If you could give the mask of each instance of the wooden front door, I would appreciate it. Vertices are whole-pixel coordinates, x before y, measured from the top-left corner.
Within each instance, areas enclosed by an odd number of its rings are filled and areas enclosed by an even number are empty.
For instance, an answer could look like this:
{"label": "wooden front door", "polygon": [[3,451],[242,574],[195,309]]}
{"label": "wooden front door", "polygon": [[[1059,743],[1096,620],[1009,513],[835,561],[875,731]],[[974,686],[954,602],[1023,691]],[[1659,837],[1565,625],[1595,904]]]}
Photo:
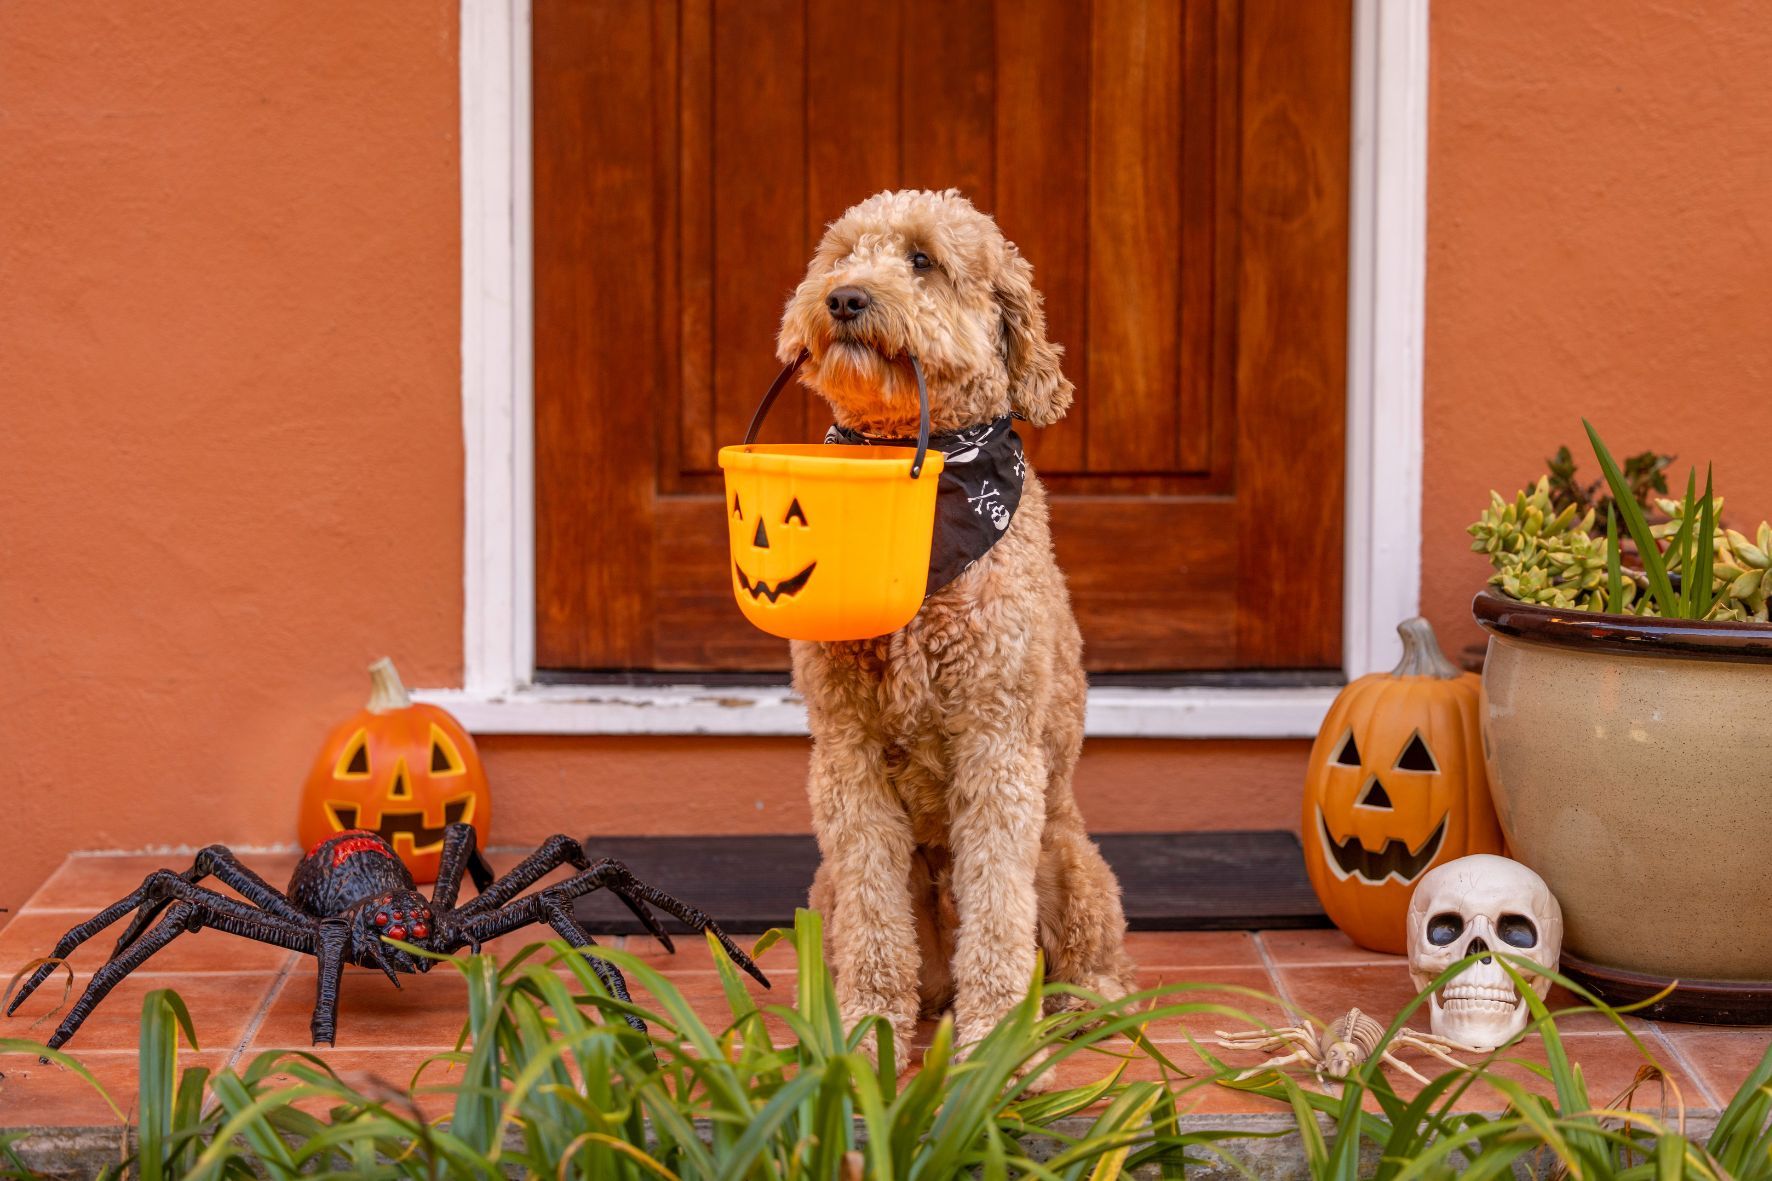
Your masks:
{"label": "wooden front door", "polygon": [[[961,188],[1031,259],[1078,398],[1067,420],[1045,431],[1022,427],[1032,461],[1053,494],[1055,546],[1070,581],[1092,671],[1329,668],[1340,666],[1347,206],[1351,14],[1347,0],[850,0],[836,5],[783,0],[536,0],[534,19],[537,649],[540,670],[781,670],[787,644],[749,628],[732,602],[716,450],[741,436],[774,371],[773,340],[781,310],[825,224],[862,197],[888,187]],[[771,438],[813,441],[830,420],[817,398],[796,390],[772,414]]]}

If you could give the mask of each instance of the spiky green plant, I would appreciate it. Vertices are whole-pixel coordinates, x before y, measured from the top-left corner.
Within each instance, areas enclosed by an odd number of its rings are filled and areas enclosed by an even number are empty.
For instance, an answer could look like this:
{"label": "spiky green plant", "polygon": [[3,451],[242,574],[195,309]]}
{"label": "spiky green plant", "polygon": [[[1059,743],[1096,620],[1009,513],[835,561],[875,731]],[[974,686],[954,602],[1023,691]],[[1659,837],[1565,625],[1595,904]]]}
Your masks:
{"label": "spiky green plant", "polygon": [[[1619,466],[1594,428],[1583,420],[1611,495],[1606,502],[1606,531],[1601,537],[1592,534],[1597,512],[1592,507],[1577,521],[1575,503],[1559,505],[1550,476],[1508,502],[1492,491],[1490,505],[1467,530],[1473,535],[1472,549],[1488,554],[1496,571],[1488,582],[1512,598],[1556,608],[1679,618],[1766,622],[1772,581],[1766,569],[1772,548],[1772,525],[1762,523],[1754,539],[1720,525],[1722,498],[1715,495],[1708,470],[1702,496],[1698,492],[1695,472],[1690,473],[1683,500],[1655,499],[1654,504],[1669,520],[1652,526],[1638,496],[1645,486],[1645,472],[1660,472],[1638,455],[1634,472]],[[1620,519],[1636,551],[1637,568],[1627,567],[1619,532]]]}
{"label": "spiky green plant", "polygon": [[[706,1025],[672,981],[640,958],[599,949],[623,970],[641,1004],[612,999],[582,957],[560,944],[528,949],[502,966],[484,955],[445,961],[468,981],[468,1020],[456,1050],[424,1062],[406,1088],[367,1092],[339,1078],[320,1055],[267,1051],[236,1069],[174,1071],[178,1044],[197,1045],[191,1017],[172,991],[154,990],[143,1003],[139,1148],[110,1177],[132,1168],[144,1178],[288,1177],[686,1179],[800,1181],[855,1176],[932,1179],[968,1176],[1108,1177],[1144,1164],[1176,1170],[1214,1136],[1179,1131],[1175,1114],[1190,1093],[1213,1085],[1212,1077],[1191,1077],[1143,1038],[1146,1026],[1204,1013],[1229,1024],[1253,1024],[1246,1012],[1196,998],[1205,989],[1268,1001],[1261,993],[1218,985],[1179,986],[1044,1016],[1043,999],[1079,990],[1035,981],[1027,1000],[962,1057],[951,1021],[941,1023],[918,1073],[903,1084],[859,1051],[870,1032],[892,1062],[891,1027],[878,1019],[847,1030],[840,1019],[817,914],[801,911],[793,931],[764,935],[756,955],[787,937],[797,957],[797,1004],[759,1008],[730,963],[713,948],[731,1018],[722,1028]],[[1095,1082],[1049,1094],[1036,1093],[1034,1082],[1079,1055],[1093,1062]],[[1125,1069],[1138,1058],[1155,1063],[1159,1080],[1124,1081]],[[619,1019],[631,1010],[651,1026],[644,1036]],[[39,1051],[29,1043],[0,1041],[0,1051]],[[421,1108],[446,1104],[446,1117],[426,1119]]]}
{"label": "spiky green plant", "polygon": [[[1180,1121],[1206,1088],[1232,1087],[1266,1097],[1287,1114],[1313,1181],[1480,1181],[1529,1173],[1597,1181],[1772,1181],[1772,1051],[1746,1079],[1706,1140],[1687,1135],[1681,1096],[1620,1016],[1559,977],[1585,1003],[1553,1013],[1524,988],[1545,1053],[1542,1065],[1508,1047],[1438,1076],[1412,1098],[1398,1095],[1376,1054],[1330,1095],[1303,1074],[1249,1073],[1196,1047],[1199,1064],[1177,1065],[1146,1033],[1205,1012],[1228,1025],[1260,1023],[1233,1008],[1192,998],[1201,989],[1268,997],[1223,985],[1170,985],[1113,1003],[1042,1017],[1043,997],[1083,995],[1065,986],[1040,985],[961,1063],[944,1022],[918,1073],[902,1084],[858,1052],[870,1028],[889,1043],[886,1025],[842,1026],[815,916],[803,911],[792,933],[772,932],[758,950],[787,936],[798,957],[798,1004],[758,1008],[735,970],[715,953],[732,1021],[719,1029],[702,1022],[669,979],[630,955],[608,952],[651,1003],[629,1007],[611,999],[580,957],[561,944],[527,950],[502,967],[483,956],[452,961],[469,981],[469,1017],[457,1050],[424,1063],[406,1088],[353,1085],[338,1077],[321,1056],[284,1050],[260,1055],[238,1070],[175,1069],[179,1045],[197,1041],[191,1016],[172,991],[154,990],[143,1003],[139,1137],[135,1152],[103,1175],[151,1178],[533,1178],[943,1181],[963,1177],[1096,1181],[1130,1175],[1179,1178],[1190,1163],[1253,1178],[1265,1175],[1249,1148],[1281,1133]],[[1644,1055],[1636,1084],[1616,1098],[1594,1097],[1557,1024],[1590,1011],[1605,1014]],[[1041,1096],[1031,1085],[1041,1074],[1078,1055],[1100,1066],[1096,1082]],[[0,1176],[30,1177],[16,1133],[0,1140]],[[1459,1111],[1479,1084],[1497,1096],[1491,1112]],[[1636,1091],[1661,1082],[1661,1112],[1637,1110]],[[1393,1020],[1380,1048],[1416,1017],[1425,992]],[[648,1039],[618,1020],[630,1007],[653,1025]],[[0,1040],[0,1052],[42,1052],[35,1044]],[[1503,1067],[1530,1072],[1542,1085],[1529,1089]],[[52,1057],[98,1086],[71,1056]],[[1141,1061],[1155,1080],[1125,1081]],[[1537,968],[1504,954],[1508,971]],[[447,1115],[426,1117],[423,1106],[445,1106]],[[1440,988],[1467,960],[1429,986]]]}
{"label": "spiky green plant", "polygon": [[[1724,528],[1714,530],[1712,557],[1713,587],[1717,599],[1708,618],[1738,621],[1768,622],[1768,596],[1772,589],[1772,575],[1768,575],[1769,557],[1772,553],[1772,524],[1762,520],[1752,539],[1737,530]],[[1663,499],[1656,504],[1669,519],[1664,524],[1651,526],[1651,533],[1659,540],[1672,541],[1686,524],[1684,502]],[[1680,558],[1670,556],[1669,571],[1680,570]],[[1715,512],[1720,520],[1724,498],[1716,497]]]}

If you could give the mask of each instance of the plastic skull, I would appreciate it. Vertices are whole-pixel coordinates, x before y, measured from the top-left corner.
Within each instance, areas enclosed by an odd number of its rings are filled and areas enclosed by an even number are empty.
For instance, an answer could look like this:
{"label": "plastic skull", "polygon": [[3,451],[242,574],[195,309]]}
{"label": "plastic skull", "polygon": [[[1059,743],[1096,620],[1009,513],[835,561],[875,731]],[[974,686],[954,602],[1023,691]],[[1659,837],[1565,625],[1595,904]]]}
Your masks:
{"label": "plastic skull", "polygon": [[[1411,899],[1407,930],[1408,959],[1416,988],[1424,990],[1454,962],[1473,954],[1497,950],[1522,957],[1553,970],[1560,956],[1563,922],[1559,905],[1541,877],[1519,862],[1495,855],[1476,854],[1448,862],[1423,875]],[[1487,1049],[1504,1045],[1520,1034],[1529,1019],[1529,1007],[1504,967],[1486,954],[1450,980],[1429,999],[1431,1031],[1468,1047]],[[1549,991],[1550,982],[1545,976],[1526,973],[1540,999]]]}

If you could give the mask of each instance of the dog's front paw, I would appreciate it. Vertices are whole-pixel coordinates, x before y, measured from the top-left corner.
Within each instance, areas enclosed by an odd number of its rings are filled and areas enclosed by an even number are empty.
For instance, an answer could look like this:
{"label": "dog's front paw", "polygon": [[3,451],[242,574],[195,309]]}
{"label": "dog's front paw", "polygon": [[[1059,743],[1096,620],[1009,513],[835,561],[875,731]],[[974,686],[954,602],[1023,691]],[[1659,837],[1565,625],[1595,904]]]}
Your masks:
{"label": "dog's front paw", "polygon": [[867,1021],[869,1028],[857,1047],[876,1067],[879,1062],[878,1032],[880,1023],[873,1018],[884,1016],[892,1031],[893,1067],[895,1074],[902,1075],[910,1064],[912,1043],[916,1029],[915,1013],[882,1014],[871,1010],[859,1009],[853,1012],[845,1010],[843,1017],[844,1028],[852,1032],[860,1025]]}

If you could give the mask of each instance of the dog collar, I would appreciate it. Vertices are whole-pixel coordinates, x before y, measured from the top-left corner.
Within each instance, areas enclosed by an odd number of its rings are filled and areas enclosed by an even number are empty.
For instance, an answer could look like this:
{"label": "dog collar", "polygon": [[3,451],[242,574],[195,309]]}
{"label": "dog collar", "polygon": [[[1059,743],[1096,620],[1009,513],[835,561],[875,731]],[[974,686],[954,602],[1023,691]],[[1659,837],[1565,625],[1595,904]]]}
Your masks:
{"label": "dog collar", "polygon": [[[1019,504],[1026,470],[1023,448],[1009,415],[982,425],[929,437],[929,448],[942,453],[946,460],[938,480],[933,538],[925,596],[932,595],[957,578],[987,553],[1006,532]],[[900,446],[915,446],[915,439],[875,437],[833,424],[825,438],[826,444]]]}

